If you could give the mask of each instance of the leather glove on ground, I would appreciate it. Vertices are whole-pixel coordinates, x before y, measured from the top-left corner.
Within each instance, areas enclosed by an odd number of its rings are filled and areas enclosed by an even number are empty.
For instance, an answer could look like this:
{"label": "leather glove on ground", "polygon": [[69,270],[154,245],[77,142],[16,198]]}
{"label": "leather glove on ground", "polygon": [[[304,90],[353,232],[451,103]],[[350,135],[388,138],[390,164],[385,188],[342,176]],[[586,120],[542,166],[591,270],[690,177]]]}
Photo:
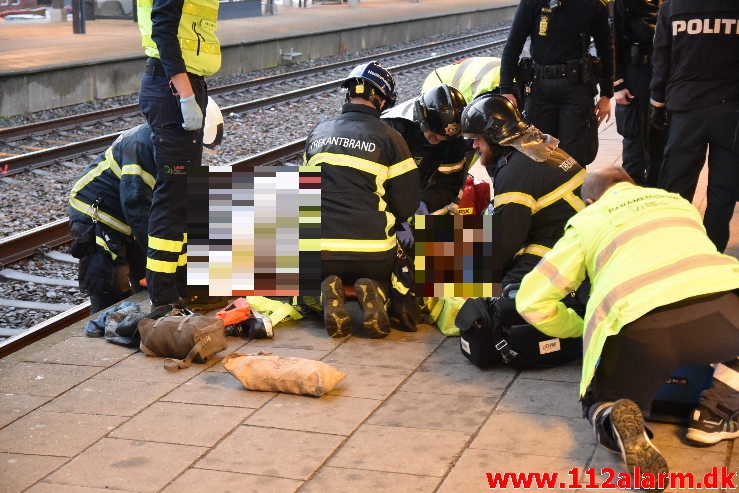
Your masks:
{"label": "leather glove on ground", "polygon": [[650,105],[650,121],[652,126],[657,129],[666,129],[669,123],[666,106],[657,107],[659,106]]}
{"label": "leather glove on ground", "polygon": [[423,215],[427,215],[429,214],[429,210],[427,205],[425,202],[421,201],[418,208],[416,212],[416,214]]}
{"label": "leather glove on ground", "polygon": [[183,120],[182,126],[185,130],[194,131],[199,130],[203,124],[203,114],[201,109],[196,100],[194,95],[188,98],[180,99],[180,103]]}
{"label": "leather glove on ground", "polygon": [[80,288],[88,293],[103,294],[109,293],[114,281],[114,266],[113,261],[108,253],[103,251],[98,251],[91,256],[85,272],[83,276],[80,280]]}
{"label": "leather glove on ground", "polygon": [[413,248],[415,242],[414,239],[413,232],[408,222],[401,223],[401,228],[396,233],[398,241],[405,249],[409,250]]}

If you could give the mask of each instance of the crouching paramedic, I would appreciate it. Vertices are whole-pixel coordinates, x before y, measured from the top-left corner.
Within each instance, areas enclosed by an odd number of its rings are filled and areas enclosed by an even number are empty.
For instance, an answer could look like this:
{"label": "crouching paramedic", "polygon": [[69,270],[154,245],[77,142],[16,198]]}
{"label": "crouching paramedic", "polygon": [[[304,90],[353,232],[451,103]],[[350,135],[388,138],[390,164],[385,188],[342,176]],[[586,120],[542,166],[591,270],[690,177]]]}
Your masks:
{"label": "crouching paramedic", "polygon": [[[79,288],[89,294],[93,313],[122,300],[133,292],[141,290],[138,281],[145,277],[146,255],[148,243],[147,231],[153,192],[157,177],[151,128],[145,123],[122,133],[111,146],[88,166],[74,184],[70,193],[68,212],[72,234],[76,239],[70,252],[79,259]],[[209,98],[206,113],[203,142],[211,148],[220,143],[223,133],[223,119],[217,104]]]}
{"label": "crouching paramedic", "polygon": [[344,304],[344,284],[353,284],[364,313],[364,326],[370,337],[385,337],[391,332],[387,307],[390,297],[389,286],[397,249],[396,229],[418,208],[420,194],[418,169],[402,136],[380,120],[380,111],[393,105],[396,99],[395,84],[393,76],[376,61],[356,66],[342,85],[348,91],[340,115],[317,125],[307,138],[304,159],[306,165],[321,166],[321,243],[322,299],[327,332],[332,337],[344,337],[351,330],[351,320]]}
{"label": "crouching paramedic", "polygon": [[[702,393],[699,407],[692,413],[686,438],[706,444],[739,437],[739,375],[736,371],[739,352],[739,298],[734,290],[739,289],[739,262],[735,258],[720,254],[707,236],[697,209],[678,195],[659,189],[638,187],[622,168],[610,167],[588,173],[581,191],[587,207],[568,220],[564,235],[523,280],[516,301],[520,315],[543,332],[554,337],[583,337],[584,355],[580,393],[584,416],[589,420],[600,443],[614,452],[620,451],[630,470],[640,466],[642,472],[657,474],[668,471],[666,461],[647,436],[642,419],[653,398],[671,372],[680,366],[726,362],[715,367],[713,386]],[[576,288],[588,275],[592,286],[584,319],[559,302],[564,294]]]}

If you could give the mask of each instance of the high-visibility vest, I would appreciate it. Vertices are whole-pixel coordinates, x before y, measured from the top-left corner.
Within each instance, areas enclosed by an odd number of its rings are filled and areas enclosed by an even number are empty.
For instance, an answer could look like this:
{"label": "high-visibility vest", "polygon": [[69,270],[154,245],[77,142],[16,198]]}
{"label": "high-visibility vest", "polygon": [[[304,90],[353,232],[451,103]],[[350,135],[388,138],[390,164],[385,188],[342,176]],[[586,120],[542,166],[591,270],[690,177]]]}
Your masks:
{"label": "high-visibility vest", "polygon": [[474,98],[483,93],[489,92],[499,87],[501,59],[494,57],[472,57],[447,66],[440,67],[427,76],[422,87],[422,94],[441,83],[452,86],[459,90],[465,98],[467,102],[471,102]]}
{"label": "high-visibility vest", "polygon": [[[698,209],[678,195],[660,189],[639,187],[628,183],[618,183],[607,190],[600,199],[571,218],[566,226],[564,235],[523,280],[516,299],[517,308],[524,318],[546,334],[556,337],[570,337],[583,336],[584,355],[580,393],[584,394],[593,377],[598,359],[608,336],[618,334],[621,328],[656,308],[704,294],[724,292],[739,288],[739,262],[736,258],[719,253],[707,236]],[[582,282],[587,273],[592,285],[584,320],[572,311],[559,307],[558,300]]]}
{"label": "high-visibility vest", "polygon": [[[180,19],[177,36],[179,41],[183,59],[188,73],[203,76],[211,75],[219,70],[221,62],[220,45],[215,33],[217,26],[217,20],[219,0],[185,0]],[[139,30],[142,35],[142,44],[148,57],[160,58],[159,50],[151,36],[152,32],[152,23],[151,16],[153,5],[153,0],[137,0]]]}

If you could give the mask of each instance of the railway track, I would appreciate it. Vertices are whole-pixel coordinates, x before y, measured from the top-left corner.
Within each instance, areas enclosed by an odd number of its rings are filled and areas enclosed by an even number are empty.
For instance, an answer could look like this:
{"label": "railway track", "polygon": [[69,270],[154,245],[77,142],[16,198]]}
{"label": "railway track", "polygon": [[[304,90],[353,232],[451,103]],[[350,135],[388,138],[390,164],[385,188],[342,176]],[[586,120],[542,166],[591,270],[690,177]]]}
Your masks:
{"label": "railway track", "polygon": [[[0,159],[0,173],[9,176],[31,169],[41,168],[54,163],[72,160],[80,156],[100,152],[109,146],[124,130],[144,121],[139,114],[137,105],[126,105],[120,107],[21,126],[0,129],[0,142],[4,142],[6,147],[1,153],[10,156]],[[386,61],[421,51],[427,52],[441,47],[448,48],[453,44],[448,41],[437,41],[417,47],[407,48],[302,70],[213,88],[208,91],[213,96],[224,96],[225,103],[220,101],[221,110],[224,114],[249,112],[271,107],[288,101],[301,99],[335,89],[342,79],[331,79],[325,82],[279,93],[250,101],[228,104],[228,99],[241,98],[244,92],[262,87],[278,86],[288,81],[317,79],[319,74],[330,74],[335,77],[339,72],[363,62],[375,59]],[[387,65],[396,73],[453,59],[488,50],[502,45],[502,39],[394,65]],[[464,44],[482,37],[500,36],[508,32],[506,27],[465,36],[455,40],[454,44]],[[71,139],[88,130],[97,134],[79,141],[58,145],[61,139]],[[51,147],[38,149],[44,142],[51,143]],[[13,154],[21,148],[32,151]],[[120,127],[116,131],[106,132],[112,127]]]}
{"label": "railway track", "polygon": [[[387,61],[388,57],[420,51],[418,46],[298,71],[210,89],[213,94],[239,98],[241,93],[267,85],[274,85],[300,78],[313,81],[315,73],[334,73],[333,78],[327,81],[282,92],[272,96],[220,106],[224,116],[266,109],[313,97],[324,92],[336,91],[342,79],[337,79],[338,71],[365,61],[379,59],[396,74],[439,65],[448,61],[475,54],[481,54],[504,44],[503,38],[441,54],[434,54],[407,62],[391,65]],[[117,130],[77,142],[65,143],[50,149],[39,149],[0,160],[0,174],[7,176],[31,169],[38,169],[53,163],[61,162],[66,165],[77,156],[89,157],[105,149],[120,134]],[[10,264],[28,259],[32,255],[50,255],[53,249],[71,240],[66,218],[0,239],[0,273]],[[79,122],[88,127],[109,129],[117,119],[130,118],[139,111],[135,104],[117,108],[8,129],[0,129],[0,141],[23,142],[23,135],[41,136],[61,132],[62,138],[79,126]],[[61,311],[61,303],[50,311],[56,312],[53,317],[5,340],[0,339],[0,358],[26,345],[89,315],[89,303],[85,302]],[[293,164],[300,159],[304,148],[305,139],[295,139],[285,144],[222,164],[233,166],[256,166]],[[424,45],[423,50],[432,50],[443,45],[447,48],[451,43],[447,40]],[[483,33],[487,36],[505,35],[507,27]],[[462,37],[469,45],[469,40],[480,40],[481,33]],[[37,303],[36,310],[49,310],[49,306]],[[0,297],[0,309],[4,303]]]}

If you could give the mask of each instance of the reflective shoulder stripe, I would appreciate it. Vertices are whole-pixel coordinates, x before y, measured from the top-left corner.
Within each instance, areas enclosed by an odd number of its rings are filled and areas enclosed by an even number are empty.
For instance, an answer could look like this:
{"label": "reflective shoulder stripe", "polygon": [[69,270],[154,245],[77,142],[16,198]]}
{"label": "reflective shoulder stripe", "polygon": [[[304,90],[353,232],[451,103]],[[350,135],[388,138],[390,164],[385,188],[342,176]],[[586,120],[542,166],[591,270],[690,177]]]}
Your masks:
{"label": "reflective shoulder stripe", "polygon": [[737,260],[713,254],[701,254],[685,258],[681,262],[664,266],[644,273],[626,281],[612,288],[601,300],[595,308],[591,317],[587,324],[583,337],[583,347],[588,347],[595,330],[611,311],[616,303],[632,294],[643,286],[666,280],[671,277],[678,276],[692,270],[710,267],[728,266],[735,267]]}
{"label": "reflective shoulder stripe", "polygon": [[[373,175],[384,180],[388,174],[388,167],[382,165],[375,162],[343,154],[327,153],[318,153],[308,161],[308,165],[319,165],[322,163],[338,166],[350,167]],[[411,163],[415,165],[411,159]]]}
{"label": "reflective shoulder stripe", "polygon": [[413,170],[417,168],[415,161],[411,158],[409,158],[396,164],[392,165],[388,167],[387,178],[390,179],[394,178]]}
{"label": "reflective shoulder stripe", "polygon": [[506,204],[513,203],[522,205],[532,210],[532,211],[536,208],[537,204],[536,200],[531,195],[520,192],[508,192],[495,195],[494,198],[494,207],[498,207]]}
{"label": "reflective shoulder stripe", "polygon": [[586,171],[583,169],[565,183],[554,189],[554,190],[538,199],[535,207],[531,212],[535,213],[559,200],[569,196],[570,200],[567,201],[572,205],[572,199],[577,204],[576,211],[584,209],[584,204],[581,199],[574,196],[573,191],[583,183]]}
{"label": "reflective shoulder stripe", "polygon": [[397,242],[395,236],[379,240],[335,239],[331,239],[321,238],[321,250],[330,251],[372,252],[381,252],[389,250],[396,247]]}
{"label": "reflective shoulder stripe", "polygon": [[185,1],[182,8],[182,13],[196,16],[201,17],[208,19],[216,19],[218,14],[218,9],[206,6],[207,5],[197,4],[189,1]]}
{"label": "reflective shoulder stripe", "polygon": [[697,229],[703,232],[703,227],[693,219],[681,217],[671,217],[669,218],[656,218],[631,228],[622,232],[612,239],[610,243],[600,251],[596,259],[596,269],[601,269],[616,251],[620,247],[633,239],[643,235],[648,234],[660,229],[673,228],[692,228]]}
{"label": "reflective shoulder stripe", "polygon": [[109,167],[116,177],[120,179],[121,173],[120,167],[118,163],[115,159],[113,155],[113,150],[110,146],[105,152],[105,160]]}
{"label": "reflective shoulder stripe", "polygon": [[466,160],[464,159],[456,163],[444,164],[438,166],[438,172],[445,174],[450,174],[458,171],[463,169]]}
{"label": "reflective shoulder stripe", "polygon": [[130,175],[139,176],[149,187],[153,190],[156,180],[152,175],[144,170],[140,165],[136,164],[126,164],[121,169],[121,176],[126,175]]}

